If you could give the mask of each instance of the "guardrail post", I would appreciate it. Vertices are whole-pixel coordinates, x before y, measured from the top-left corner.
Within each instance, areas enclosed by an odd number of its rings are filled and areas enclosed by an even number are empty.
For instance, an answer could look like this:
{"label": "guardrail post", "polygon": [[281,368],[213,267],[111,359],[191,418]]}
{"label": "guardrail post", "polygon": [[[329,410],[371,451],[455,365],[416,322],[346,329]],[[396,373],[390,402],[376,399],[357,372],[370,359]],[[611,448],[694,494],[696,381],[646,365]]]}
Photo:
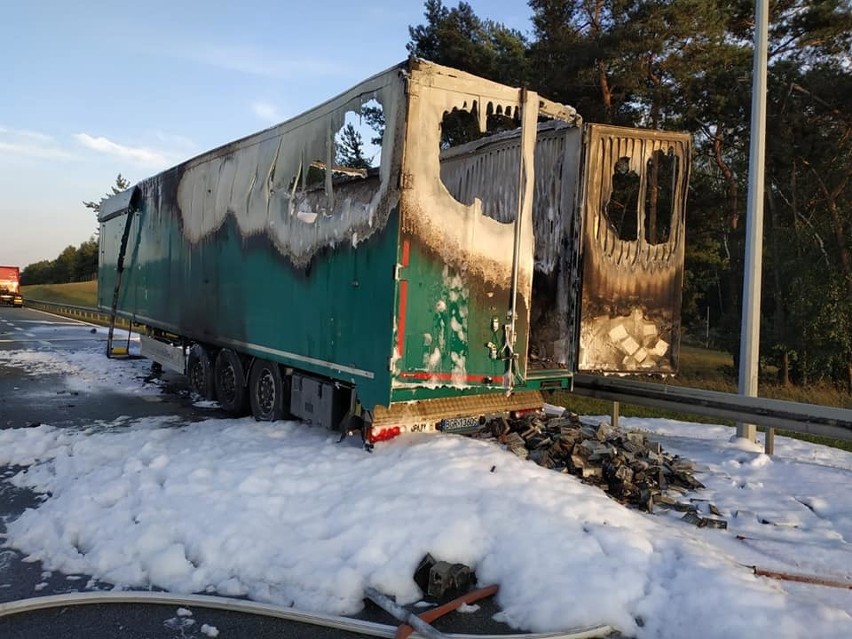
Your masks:
{"label": "guardrail post", "polygon": [[615,400],[612,404],[611,420],[611,424],[613,428],[619,428],[620,407],[620,403]]}
{"label": "guardrail post", "polygon": [[770,455],[770,456],[774,454],[774,445],[775,429],[772,427],[767,427],[765,433],[765,454]]}

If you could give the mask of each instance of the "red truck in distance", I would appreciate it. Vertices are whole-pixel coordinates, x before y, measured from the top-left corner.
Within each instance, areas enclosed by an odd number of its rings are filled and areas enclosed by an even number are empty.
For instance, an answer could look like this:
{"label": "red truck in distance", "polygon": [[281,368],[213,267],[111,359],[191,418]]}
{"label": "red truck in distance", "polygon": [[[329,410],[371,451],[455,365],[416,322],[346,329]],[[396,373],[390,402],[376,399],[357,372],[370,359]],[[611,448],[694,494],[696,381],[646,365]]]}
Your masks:
{"label": "red truck in distance", "polygon": [[20,271],[18,266],[0,266],[0,304],[18,307],[22,307],[23,301],[20,291],[19,285],[20,279]]}

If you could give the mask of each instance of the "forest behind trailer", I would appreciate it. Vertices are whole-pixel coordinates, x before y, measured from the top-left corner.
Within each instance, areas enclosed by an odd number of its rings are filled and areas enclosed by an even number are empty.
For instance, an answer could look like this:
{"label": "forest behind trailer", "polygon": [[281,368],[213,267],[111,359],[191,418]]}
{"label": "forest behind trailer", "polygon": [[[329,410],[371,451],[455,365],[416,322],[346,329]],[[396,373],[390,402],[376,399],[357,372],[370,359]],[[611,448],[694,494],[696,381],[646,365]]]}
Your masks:
{"label": "forest behind trailer", "polygon": [[206,153],[144,181],[103,203],[100,214],[99,307],[146,326],[142,353],[188,376],[193,389],[236,414],[248,409],[261,421],[292,416],[333,429],[361,428],[371,443],[403,432],[471,429],[481,416],[541,407],[543,389],[570,388],[574,371],[673,373],[677,367],[684,251],[684,214],[692,144],[687,134],[584,124],[573,108],[547,100],[531,91],[511,87],[413,58],[288,121]]}

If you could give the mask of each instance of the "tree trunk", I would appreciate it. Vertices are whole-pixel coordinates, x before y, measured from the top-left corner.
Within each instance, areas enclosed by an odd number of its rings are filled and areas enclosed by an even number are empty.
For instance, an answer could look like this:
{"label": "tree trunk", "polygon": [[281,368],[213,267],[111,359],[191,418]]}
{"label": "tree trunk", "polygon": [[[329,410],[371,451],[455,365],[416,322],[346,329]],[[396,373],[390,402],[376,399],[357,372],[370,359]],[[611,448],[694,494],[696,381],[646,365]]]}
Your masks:
{"label": "tree trunk", "polygon": [[609,83],[606,67],[603,61],[599,61],[597,65],[602,100],[606,115],[607,120],[610,124],[613,119],[612,90]]}
{"label": "tree trunk", "polygon": [[852,396],[852,360],[850,360],[847,365],[847,392]]}
{"label": "tree trunk", "polygon": [[[735,239],[733,232],[737,230],[739,217],[738,184],[736,176],[722,156],[723,138],[719,125],[714,129],[706,128],[708,135],[712,137],[712,145],[715,164],[719,169],[724,179],[726,186],[726,214],[728,225],[724,230],[723,240],[727,257],[729,262],[727,275],[728,293],[728,308],[731,315],[735,314],[741,320],[742,315],[743,255],[742,246],[729,247],[728,243]],[[736,371],[740,370],[739,353],[741,342],[740,330],[730,333],[728,345],[734,358],[734,366]],[[729,323],[733,332],[732,322]]]}
{"label": "tree trunk", "polygon": [[[657,233],[657,218],[659,194],[659,156],[655,152],[651,157],[651,175],[649,176],[650,186],[648,190],[649,197],[647,209],[644,214],[648,225],[645,231],[647,241],[654,244],[658,242]],[[651,106],[651,126],[654,130],[659,127],[660,112],[661,108],[659,93],[661,78],[653,72],[653,55],[649,54],[646,59],[648,80],[654,87],[653,99]]]}
{"label": "tree trunk", "polygon": [[659,193],[659,159],[657,153],[651,154],[651,174],[649,177],[649,186],[647,187],[648,199],[645,214],[645,218],[647,225],[645,229],[645,237],[648,242],[654,244],[658,243],[657,232],[657,213]]}
{"label": "tree trunk", "polygon": [[[613,94],[608,77],[606,63],[602,60],[598,60],[596,66],[602,102],[608,123],[612,123],[613,117]],[[606,4],[606,0],[595,0],[594,5],[589,13],[591,32],[595,39],[599,39],[603,31],[603,12]]]}
{"label": "tree trunk", "polygon": [[790,360],[789,353],[786,349],[782,352],[781,359],[781,364],[779,370],[779,381],[784,387],[788,387],[791,385],[790,374]]}
{"label": "tree trunk", "polygon": [[731,230],[736,230],[738,226],[739,215],[738,194],[738,185],[736,177],[722,156],[723,138],[717,126],[713,139],[714,159],[724,178],[727,185],[728,213],[728,219]]}
{"label": "tree trunk", "polygon": [[787,338],[786,319],[786,303],[782,281],[781,267],[782,259],[780,254],[779,237],[781,230],[776,200],[773,194],[771,183],[767,193],[767,202],[770,215],[770,235],[772,250],[772,257],[770,264],[772,275],[772,292],[774,300],[773,327],[775,346],[781,349],[781,360],[779,364],[779,380],[785,387],[790,385],[789,358],[789,346]]}
{"label": "tree trunk", "polygon": [[840,254],[842,270],[844,275],[850,300],[852,303],[852,253],[850,253],[846,239],[845,220],[844,222],[845,215],[841,215],[836,199],[832,199],[829,204],[832,220],[832,224],[836,240],[838,244]]}
{"label": "tree trunk", "polygon": [[846,238],[847,234],[847,216],[840,211],[838,200],[842,193],[846,188],[852,176],[852,171],[846,173],[833,189],[829,189],[816,170],[812,169],[815,177],[824,195],[830,214],[832,222],[832,227],[838,247],[843,276],[844,275],[850,300],[852,303],[852,254],[849,249]]}

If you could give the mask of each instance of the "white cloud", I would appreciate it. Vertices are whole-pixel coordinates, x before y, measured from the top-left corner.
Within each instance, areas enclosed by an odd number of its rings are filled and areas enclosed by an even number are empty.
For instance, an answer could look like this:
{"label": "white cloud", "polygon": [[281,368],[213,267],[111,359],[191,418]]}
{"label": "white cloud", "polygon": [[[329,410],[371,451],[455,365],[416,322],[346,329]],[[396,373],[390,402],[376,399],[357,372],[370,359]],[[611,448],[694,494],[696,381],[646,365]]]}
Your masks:
{"label": "white cloud", "polygon": [[274,52],[251,45],[204,44],[191,47],[179,52],[179,55],[217,68],[249,74],[280,79],[307,76],[335,76],[345,74],[344,64],[325,62],[315,59],[296,59],[284,58]]}
{"label": "white cloud", "polygon": [[63,148],[49,135],[39,132],[23,129],[17,129],[0,126],[0,155],[9,161],[14,161],[22,157],[43,160],[69,160],[75,158],[74,154]]}
{"label": "white cloud", "polygon": [[251,109],[255,116],[264,121],[275,124],[280,122],[285,118],[277,106],[269,102],[259,100],[251,103]]}
{"label": "white cloud", "polygon": [[155,130],[151,134],[160,142],[176,148],[185,149],[190,153],[195,151],[196,147],[195,143],[190,138],[175,134],[163,132],[164,131]]}
{"label": "white cloud", "polygon": [[141,146],[136,147],[120,144],[102,136],[93,136],[86,133],[78,133],[73,136],[81,145],[91,150],[125,159],[141,167],[157,169],[164,169],[178,162],[183,158],[172,152],[159,150]]}
{"label": "white cloud", "polygon": [[47,143],[53,143],[54,141],[51,135],[35,131],[24,129],[12,129],[4,126],[0,126],[0,134],[7,135],[13,135],[22,138]]}

